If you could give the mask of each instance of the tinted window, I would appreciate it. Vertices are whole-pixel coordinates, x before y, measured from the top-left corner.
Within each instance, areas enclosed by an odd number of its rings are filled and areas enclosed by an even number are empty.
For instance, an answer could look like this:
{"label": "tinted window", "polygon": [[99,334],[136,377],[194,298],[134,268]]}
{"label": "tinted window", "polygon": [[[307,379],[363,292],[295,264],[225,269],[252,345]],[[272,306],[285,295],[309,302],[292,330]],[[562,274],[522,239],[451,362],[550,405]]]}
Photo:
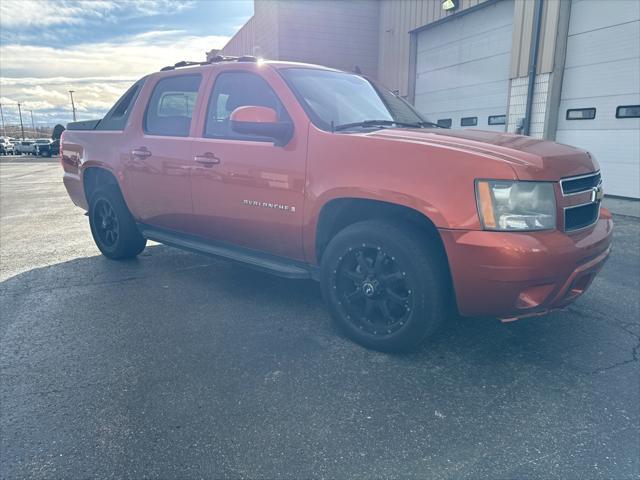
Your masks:
{"label": "tinted window", "polygon": [[450,118],[446,119],[438,119],[437,121],[437,125],[444,128],[451,128],[452,124],[452,119]]}
{"label": "tinted window", "polygon": [[618,106],[616,110],[616,118],[640,118],[640,105],[629,105],[625,106]]}
{"label": "tinted window", "polygon": [[106,114],[104,118],[96,127],[97,130],[123,130],[129,115],[132,109],[139,92],[145,80],[141,80],[135,84],[119,99],[111,110]]}
{"label": "tinted window", "polygon": [[394,120],[406,123],[420,123],[425,120],[402,98],[395,93],[377,84],[373,85],[387,107]]}
{"label": "tinted window", "polygon": [[230,125],[230,115],[237,108],[243,106],[260,106],[274,109],[277,113],[279,120],[283,121],[289,118],[283,106],[275,93],[264,79],[258,75],[246,72],[225,72],[217,76],[209,102],[205,127],[204,136],[212,138],[226,138],[264,140],[272,141],[272,139],[249,137],[232,131]]}
{"label": "tinted window", "polygon": [[182,75],[169,77],[161,80],[156,84],[148,104],[144,122],[144,131],[149,134],[155,135],[178,136],[185,137],[189,135],[192,116],[201,79],[201,75]]}
{"label": "tinted window", "polygon": [[358,75],[338,71],[301,68],[287,68],[279,71],[295,93],[303,107],[315,125],[324,130],[330,130],[334,127],[346,124],[375,120],[415,124],[415,128],[421,128],[425,120],[405,101],[387,89]]}
{"label": "tinted window", "polygon": [[461,118],[461,126],[476,126],[477,124],[477,117],[463,117],[465,118]]}
{"label": "tinted window", "polygon": [[581,109],[568,109],[566,113],[566,120],[590,120],[595,119],[596,115],[596,108],[583,108]]}

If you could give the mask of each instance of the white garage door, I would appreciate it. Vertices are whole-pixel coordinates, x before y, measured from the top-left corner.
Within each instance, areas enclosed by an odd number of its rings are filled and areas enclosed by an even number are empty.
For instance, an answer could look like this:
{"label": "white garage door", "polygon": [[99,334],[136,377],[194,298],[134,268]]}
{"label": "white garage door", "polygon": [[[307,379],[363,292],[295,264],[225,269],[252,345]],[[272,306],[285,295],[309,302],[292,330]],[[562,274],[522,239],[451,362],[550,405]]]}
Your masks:
{"label": "white garage door", "polygon": [[514,4],[514,0],[504,0],[481,8],[471,13],[450,20],[418,33],[417,46],[415,93],[415,105],[428,119],[455,128],[468,127],[504,131],[507,110]]}
{"label": "white garage door", "polygon": [[584,148],[592,152],[600,164],[606,193],[620,196],[640,198],[640,2],[636,0],[610,0],[606,1],[572,0],[568,42],[556,139],[559,142]]}

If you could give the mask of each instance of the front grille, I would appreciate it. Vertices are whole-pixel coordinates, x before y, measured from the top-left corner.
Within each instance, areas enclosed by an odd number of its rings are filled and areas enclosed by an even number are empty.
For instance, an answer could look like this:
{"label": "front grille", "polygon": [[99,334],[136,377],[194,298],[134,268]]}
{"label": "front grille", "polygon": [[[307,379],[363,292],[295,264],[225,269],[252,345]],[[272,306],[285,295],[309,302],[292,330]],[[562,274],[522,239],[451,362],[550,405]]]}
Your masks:
{"label": "front grille", "polygon": [[596,202],[587,204],[565,208],[564,213],[564,219],[565,231],[575,231],[589,226],[596,222],[599,216],[600,202]]}
{"label": "front grille", "polygon": [[599,172],[593,174],[561,180],[562,193],[566,196],[567,195],[577,194],[591,190],[599,185],[601,181],[601,176]]}

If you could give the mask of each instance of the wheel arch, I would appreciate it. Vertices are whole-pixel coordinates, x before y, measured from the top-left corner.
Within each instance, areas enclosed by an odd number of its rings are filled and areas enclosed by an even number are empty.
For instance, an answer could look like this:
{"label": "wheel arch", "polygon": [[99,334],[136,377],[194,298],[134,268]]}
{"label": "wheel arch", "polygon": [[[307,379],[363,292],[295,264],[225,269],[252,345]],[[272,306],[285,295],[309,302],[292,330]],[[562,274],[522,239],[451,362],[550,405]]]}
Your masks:
{"label": "wheel arch", "polygon": [[457,300],[453,279],[446,249],[436,223],[432,218],[416,208],[405,204],[389,202],[384,200],[362,197],[335,197],[323,204],[317,218],[315,237],[315,259],[320,266],[324,251],[331,240],[336,234],[346,227],[360,221],[376,219],[381,220],[387,220],[401,224],[411,229],[425,239],[425,246],[429,245],[438,250],[440,254],[436,257],[441,260],[447,283],[449,287],[448,301],[453,311],[458,311]]}
{"label": "wheel arch", "polygon": [[[112,185],[118,189],[124,199],[124,192],[117,175],[114,171],[105,164],[91,162],[93,163],[84,163],[82,170],[82,183],[85,197],[88,205],[91,198],[96,189],[104,185]],[[125,204],[127,203],[125,198]]]}
{"label": "wheel arch", "polygon": [[446,251],[435,222],[428,216],[414,207],[399,203],[390,202],[378,199],[358,197],[336,197],[324,203],[318,212],[315,234],[315,259],[319,265],[323,253],[332,238],[340,231],[349,225],[364,220],[379,219],[400,222],[412,227],[436,243],[443,253],[446,260]]}

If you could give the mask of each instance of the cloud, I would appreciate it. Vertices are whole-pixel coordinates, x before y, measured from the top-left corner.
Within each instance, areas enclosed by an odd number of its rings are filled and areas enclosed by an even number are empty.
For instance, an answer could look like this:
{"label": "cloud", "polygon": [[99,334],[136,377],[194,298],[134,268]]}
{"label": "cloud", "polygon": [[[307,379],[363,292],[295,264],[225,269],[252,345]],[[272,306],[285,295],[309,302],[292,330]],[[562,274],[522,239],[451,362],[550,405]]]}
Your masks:
{"label": "cloud", "polygon": [[189,1],[169,0],[123,0],[116,1],[100,0],[59,0],[53,1],[31,0],[1,0],[0,5],[0,15],[2,26],[6,28],[61,25],[78,25],[90,20],[113,21],[118,18],[134,18],[176,12],[193,6],[193,2]]}
{"label": "cloud", "polygon": [[229,37],[223,36],[190,36],[175,32],[152,31],[130,37],[125,41],[79,44],[63,48],[27,45],[1,45],[0,50],[3,77],[54,77],[128,76],[145,74],[181,60],[205,60],[205,52],[213,48],[220,48],[225,45]]}
{"label": "cloud", "polygon": [[43,88],[40,84],[32,88],[23,88],[21,91],[22,94],[31,97],[36,97],[44,99],[51,99],[52,101],[61,100],[66,100],[66,96],[63,94],[55,90]]}
{"label": "cloud", "polygon": [[75,90],[74,98],[80,119],[100,118],[126,90],[135,81],[145,75],[182,60],[205,60],[205,52],[213,48],[220,48],[229,40],[226,36],[187,36],[180,30],[167,31],[152,31],[111,42],[75,45],[60,49],[36,46],[0,45],[1,70],[0,85],[5,120],[10,123],[18,121],[16,104],[19,100],[28,109],[33,109],[38,122],[50,123],[61,122],[65,123],[71,120],[69,95],[68,90]]}

